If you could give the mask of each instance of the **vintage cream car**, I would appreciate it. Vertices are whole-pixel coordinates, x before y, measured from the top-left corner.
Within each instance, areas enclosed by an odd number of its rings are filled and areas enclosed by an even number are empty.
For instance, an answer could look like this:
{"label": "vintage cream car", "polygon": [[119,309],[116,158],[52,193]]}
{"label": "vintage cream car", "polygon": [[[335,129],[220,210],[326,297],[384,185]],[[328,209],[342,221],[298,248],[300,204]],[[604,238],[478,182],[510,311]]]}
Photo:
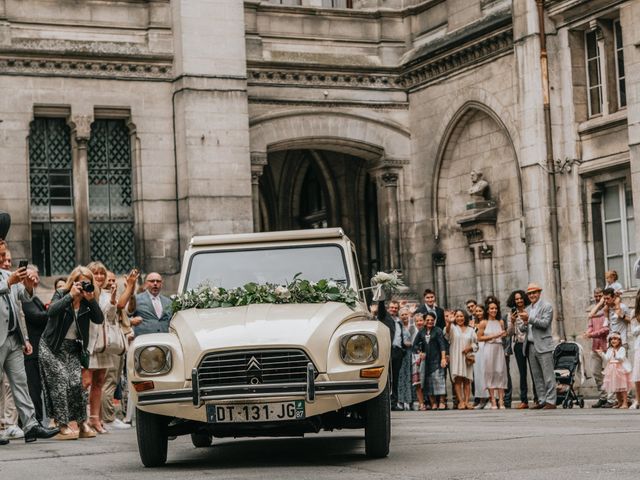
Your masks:
{"label": "vintage cream car", "polygon": [[387,327],[369,314],[364,300],[354,246],[341,229],[318,230],[194,237],[185,253],[178,292],[185,292],[206,282],[224,288],[235,288],[249,282],[280,284],[299,274],[307,280],[331,279],[359,292],[355,308],[339,302],[316,303],[258,304],[222,308],[181,310],[172,317],[169,333],[143,335],[135,339],[128,356],[130,390],[136,399],[138,444],[142,463],[148,467],[163,465],[167,459],[168,437],[190,434],[195,447],[210,446],[214,437],[298,436],[323,430],[365,428],[365,452],[370,458],[388,455],[390,436],[390,412],[388,368],[390,355],[390,335]]}

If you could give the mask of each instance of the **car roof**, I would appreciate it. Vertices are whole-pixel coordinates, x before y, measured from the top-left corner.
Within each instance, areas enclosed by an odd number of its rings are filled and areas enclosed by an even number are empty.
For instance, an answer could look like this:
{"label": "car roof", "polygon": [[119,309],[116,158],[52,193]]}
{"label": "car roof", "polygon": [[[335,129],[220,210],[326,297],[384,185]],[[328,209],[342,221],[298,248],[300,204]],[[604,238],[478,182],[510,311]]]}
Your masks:
{"label": "car roof", "polygon": [[321,239],[345,241],[346,236],[342,228],[323,228],[321,229],[295,230],[285,231],[234,234],[195,236],[191,238],[190,247],[221,245],[225,245],[239,243],[245,244],[256,243],[266,243],[286,241],[323,240]]}

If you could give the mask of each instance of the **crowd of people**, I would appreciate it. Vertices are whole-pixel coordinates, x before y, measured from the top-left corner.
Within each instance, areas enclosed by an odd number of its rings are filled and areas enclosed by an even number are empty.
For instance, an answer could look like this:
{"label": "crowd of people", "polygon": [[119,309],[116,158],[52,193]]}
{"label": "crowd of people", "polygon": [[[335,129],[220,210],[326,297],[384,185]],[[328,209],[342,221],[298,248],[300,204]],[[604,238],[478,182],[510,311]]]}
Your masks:
{"label": "crowd of people", "polygon": [[[512,408],[513,394],[511,356],[515,357],[519,380],[519,409],[556,409],[559,402],[554,359],[555,341],[552,333],[554,312],[552,305],[541,297],[542,287],[533,282],[524,290],[516,290],[511,293],[504,308],[498,298],[492,295],[480,302],[469,298],[464,308],[445,310],[437,305],[435,291],[425,289],[421,305],[403,300],[379,301],[370,307],[390,329],[392,347],[391,358],[391,401],[393,410],[444,410],[449,409],[447,379],[451,383],[452,406],[458,410],[491,408],[496,409]],[[614,270],[606,273],[606,286],[594,291],[594,306],[589,313],[588,327],[582,337],[591,340],[591,353],[583,368],[589,370],[595,381],[599,396],[592,408],[637,408],[640,395],[640,290],[636,297],[635,311],[630,310],[621,300],[622,288]],[[529,377],[534,390],[529,394]],[[629,404],[631,395],[636,399]],[[630,341],[633,353],[629,351]]]}
{"label": "crowd of people", "polygon": [[[21,262],[15,267],[7,243],[0,239],[0,372],[3,378],[0,387],[0,446],[20,437],[29,443],[43,437],[64,440],[94,438],[113,429],[130,429],[133,409],[126,401],[125,351],[135,336],[168,331],[172,300],[161,294],[163,279],[159,273],[149,273],[139,287],[140,272],[135,268],[122,278],[119,289],[116,275],[98,260],[75,268],[67,277],[56,279],[54,295],[48,302],[38,297],[39,275],[37,266]],[[420,304],[394,300],[374,303],[370,308],[389,329],[391,338],[391,409],[446,410],[449,406],[447,380],[450,384],[453,409],[503,409],[512,407],[511,355],[515,357],[519,378],[519,409],[556,409],[557,391],[554,369],[553,306],[541,297],[542,287],[533,282],[524,290],[513,290],[506,302],[506,309],[493,294],[480,302],[469,298],[464,308],[445,310],[437,304],[435,291],[425,290]],[[590,369],[600,395],[593,408],[637,408],[640,395],[640,290],[637,295],[634,313],[621,300],[622,288],[614,271],[607,273],[607,285],[596,290],[584,338],[591,340]],[[529,395],[528,377],[534,387]]]}
{"label": "crowd of people", "polygon": [[131,429],[133,409],[131,402],[126,402],[125,352],[133,337],[147,333],[167,332],[171,314],[171,299],[161,294],[163,280],[159,273],[146,274],[143,285],[139,286],[140,272],[135,268],[122,278],[120,289],[115,275],[100,261],[77,267],[66,277],[55,280],[53,297],[48,301],[38,297],[39,273],[36,265],[24,264],[14,265],[7,243],[0,239],[0,372],[3,378],[0,387],[0,445],[6,445],[12,439],[24,438],[27,443],[43,437],[61,440],[90,439],[114,429]]}

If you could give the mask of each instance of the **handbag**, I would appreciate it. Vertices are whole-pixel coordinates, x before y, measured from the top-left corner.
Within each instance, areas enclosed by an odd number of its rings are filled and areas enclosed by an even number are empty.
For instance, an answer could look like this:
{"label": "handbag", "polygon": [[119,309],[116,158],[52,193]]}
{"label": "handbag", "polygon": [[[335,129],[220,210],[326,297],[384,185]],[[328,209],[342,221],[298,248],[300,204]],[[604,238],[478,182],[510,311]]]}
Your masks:
{"label": "handbag", "polygon": [[88,369],[90,364],[90,356],[89,352],[85,349],[84,344],[84,340],[82,336],[82,332],[78,323],[77,318],[74,313],[74,320],[78,334],[79,338],[77,342],[80,348],[80,363],[83,368]]}
{"label": "handbag", "polygon": [[123,355],[127,349],[127,341],[119,325],[112,323],[109,321],[104,321],[100,330],[100,333],[94,351],[100,353],[104,353],[112,355]]}
{"label": "handbag", "polygon": [[470,366],[474,364],[475,362],[475,353],[473,352],[469,352],[465,354],[465,360],[466,364]]}

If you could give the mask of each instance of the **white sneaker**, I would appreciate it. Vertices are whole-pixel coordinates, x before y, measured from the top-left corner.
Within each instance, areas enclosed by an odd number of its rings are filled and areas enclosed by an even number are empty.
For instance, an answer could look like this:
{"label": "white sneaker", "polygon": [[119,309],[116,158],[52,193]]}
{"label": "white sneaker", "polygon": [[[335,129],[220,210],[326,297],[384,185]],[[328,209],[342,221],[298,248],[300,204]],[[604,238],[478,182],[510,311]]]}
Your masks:
{"label": "white sneaker", "polygon": [[629,408],[632,409],[639,409],[640,407],[637,400],[634,400],[630,406]]}
{"label": "white sneaker", "polygon": [[4,437],[7,439],[17,439],[24,438],[24,432],[16,425],[11,425],[6,429]]}
{"label": "white sneaker", "polygon": [[113,422],[107,423],[105,425],[106,427],[120,430],[130,429],[131,425],[124,422],[119,419],[116,418]]}

